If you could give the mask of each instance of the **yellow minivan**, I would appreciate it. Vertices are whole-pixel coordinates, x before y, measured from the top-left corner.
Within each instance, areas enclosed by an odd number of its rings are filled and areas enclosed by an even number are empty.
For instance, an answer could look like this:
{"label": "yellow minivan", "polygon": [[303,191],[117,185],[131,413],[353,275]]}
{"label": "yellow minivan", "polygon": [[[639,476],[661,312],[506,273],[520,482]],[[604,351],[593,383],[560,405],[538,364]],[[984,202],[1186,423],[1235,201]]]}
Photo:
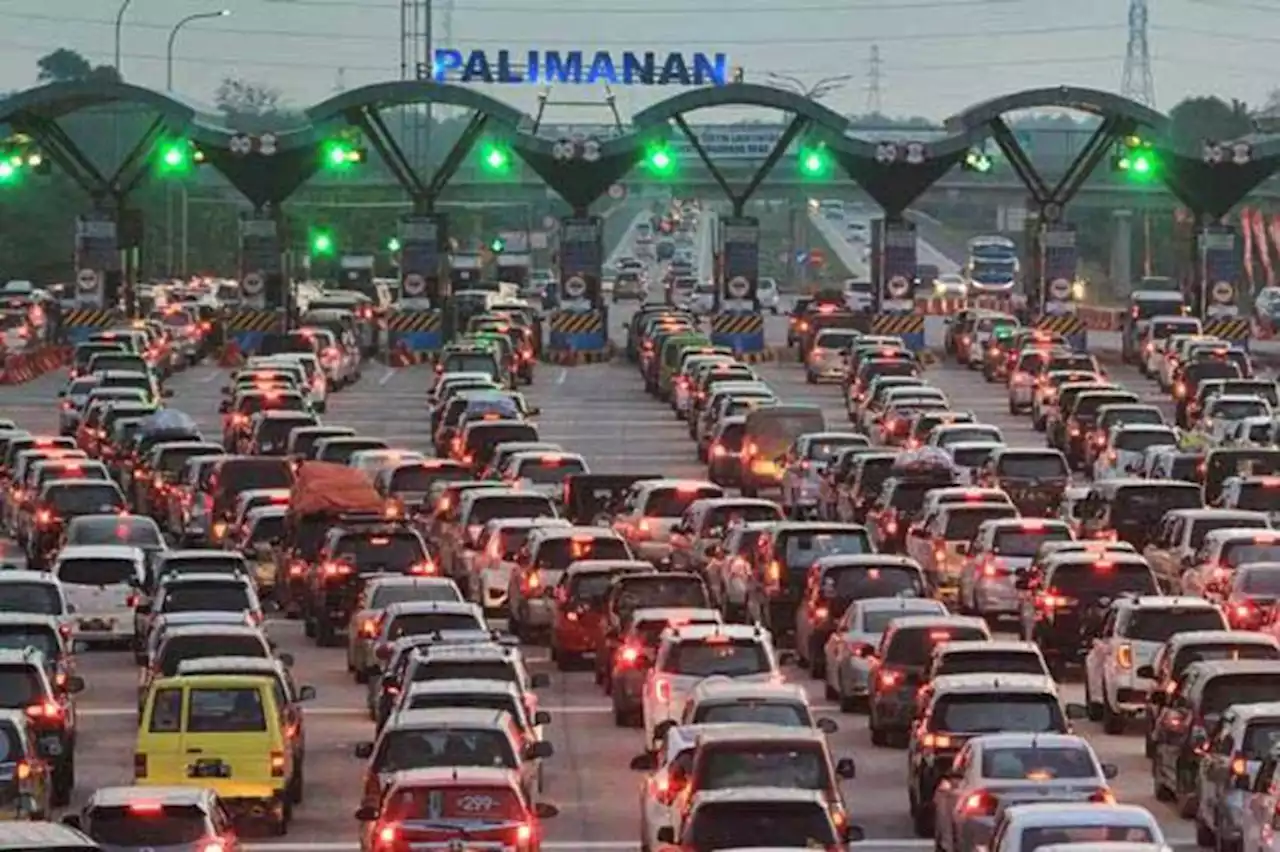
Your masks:
{"label": "yellow minivan", "polygon": [[292,816],[292,806],[301,798],[303,772],[288,738],[296,736],[285,717],[286,709],[277,702],[273,678],[247,675],[192,675],[155,679],[145,699],[139,725],[134,771],[136,785],[177,786],[196,784],[213,789],[237,818],[269,822],[277,835],[284,835]]}

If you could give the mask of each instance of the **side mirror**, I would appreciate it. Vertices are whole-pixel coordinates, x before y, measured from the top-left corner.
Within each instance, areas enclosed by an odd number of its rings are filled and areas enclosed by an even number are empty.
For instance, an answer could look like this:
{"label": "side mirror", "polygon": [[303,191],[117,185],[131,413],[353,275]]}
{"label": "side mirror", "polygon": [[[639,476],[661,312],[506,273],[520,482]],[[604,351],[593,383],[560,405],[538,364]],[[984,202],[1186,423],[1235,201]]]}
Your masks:
{"label": "side mirror", "polygon": [[657,836],[658,843],[671,844],[675,844],[675,834],[674,829],[670,826],[663,826],[658,829]]}
{"label": "side mirror", "polygon": [[845,826],[841,831],[842,839],[844,843],[849,844],[862,842],[865,838],[865,830],[860,826],[851,824]]}
{"label": "side mirror", "polygon": [[66,686],[66,691],[71,694],[77,694],[84,691],[86,684],[83,677],[73,675],[68,678]]}
{"label": "side mirror", "polygon": [[1105,779],[1112,780],[1116,778],[1119,773],[1119,769],[1117,765],[1109,763],[1105,763],[1100,765]]}
{"label": "side mirror", "polygon": [[359,759],[368,759],[372,756],[374,749],[374,742],[365,741],[356,744],[354,751],[355,757]]}
{"label": "side mirror", "polygon": [[629,763],[629,768],[634,771],[651,771],[656,769],[657,763],[656,755],[649,753],[643,753],[632,758]]}
{"label": "side mirror", "polygon": [[1150,664],[1146,664],[1139,667],[1136,672],[1138,677],[1150,679],[1155,679],[1155,673],[1153,668]]}
{"label": "side mirror", "polygon": [[837,777],[846,780],[851,780],[856,778],[856,764],[852,758],[846,757],[838,760],[835,769]]}
{"label": "side mirror", "polygon": [[524,752],[525,759],[530,760],[545,759],[551,757],[554,752],[553,745],[547,741],[538,741],[528,744]]}
{"label": "side mirror", "polygon": [[303,702],[313,700],[317,697],[317,689],[313,686],[305,685],[299,688],[298,701]]}
{"label": "side mirror", "polygon": [[549,712],[540,710],[535,713],[533,721],[535,725],[546,725],[551,723],[551,715]]}
{"label": "side mirror", "polygon": [[81,817],[77,814],[67,814],[60,820],[62,824],[73,829],[80,830],[82,826]]}
{"label": "side mirror", "polygon": [[1065,706],[1066,717],[1071,720],[1082,720],[1088,717],[1087,709],[1083,704],[1077,703],[1067,703]]}
{"label": "side mirror", "polygon": [[549,819],[557,817],[560,813],[558,807],[550,803],[544,802],[537,802],[534,808],[536,816],[540,819]]}
{"label": "side mirror", "polygon": [[663,741],[671,728],[675,727],[675,721],[667,719],[658,724],[654,730],[654,741],[657,742]]}
{"label": "side mirror", "polygon": [[370,822],[378,819],[378,811],[376,807],[366,805],[357,809],[355,813],[355,818],[362,822]]}
{"label": "side mirror", "polygon": [[838,725],[833,719],[823,717],[816,720],[815,727],[819,730],[828,735],[834,734],[838,732]]}
{"label": "side mirror", "polygon": [[218,410],[219,413],[228,413],[230,409],[230,403],[226,400],[224,400],[219,403]]}
{"label": "side mirror", "polygon": [[287,667],[291,667],[294,665],[295,659],[292,654],[286,653],[278,654],[278,659]]}

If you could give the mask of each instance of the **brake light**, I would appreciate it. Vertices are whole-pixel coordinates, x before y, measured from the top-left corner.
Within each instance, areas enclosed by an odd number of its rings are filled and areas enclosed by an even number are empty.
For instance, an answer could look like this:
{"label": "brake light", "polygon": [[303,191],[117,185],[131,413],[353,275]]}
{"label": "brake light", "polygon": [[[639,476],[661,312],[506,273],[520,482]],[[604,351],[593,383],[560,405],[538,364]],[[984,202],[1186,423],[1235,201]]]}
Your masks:
{"label": "brake light", "polygon": [[660,678],[655,680],[653,688],[655,699],[662,702],[670,702],[672,695],[672,691],[670,681]]}
{"label": "brake light", "polygon": [[516,834],[516,839],[518,844],[526,844],[530,842],[533,833],[530,825],[526,824],[521,824],[517,827]]}
{"label": "brake light", "polygon": [[399,834],[397,826],[393,824],[384,826],[377,832],[377,842],[381,845],[390,845],[396,842]]}
{"label": "brake light", "polygon": [[962,812],[967,815],[994,815],[996,808],[996,799],[985,791],[978,791],[966,797],[962,804]]}
{"label": "brake light", "polygon": [[221,842],[214,841],[209,843],[202,847],[201,852],[226,852],[225,847]]}
{"label": "brake light", "polygon": [[953,743],[951,737],[945,734],[926,733],[921,740],[922,747],[928,749],[943,749],[952,747]]}
{"label": "brake light", "polygon": [[1116,798],[1114,794],[1109,788],[1103,787],[1094,792],[1088,800],[1092,803],[1106,804],[1110,805],[1116,803]]}
{"label": "brake light", "polygon": [[349,575],[352,570],[351,566],[345,563],[337,562],[329,562],[324,565],[322,570],[325,577],[328,578]]}
{"label": "brake light", "polygon": [[726,449],[720,442],[716,442],[711,445],[710,454],[712,458],[723,458],[727,453]]}
{"label": "brake light", "polygon": [[17,762],[15,769],[15,779],[20,782],[30,779],[33,773],[33,768],[31,763],[25,760]]}
{"label": "brake light", "polygon": [[157,802],[134,802],[129,805],[129,812],[137,814],[145,814],[154,815],[162,812],[162,805]]}
{"label": "brake light", "polygon": [[51,700],[50,700],[27,706],[25,711],[27,716],[33,720],[41,720],[51,722],[61,722],[63,718],[64,712],[62,706]]}
{"label": "brake light", "polygon": [[640,658],[640,653],[638,648],[632,645],[625,645],[618,651],[618,661],[620,665],[628,666],[636,664]]}
{"label": "brake light", "polygon": [[422,562],[416,563],[408,568],[408,573],[412,575],[435,575],[437,572],[437,567],[432,561],[427,560]]}
{"label": "brake light", "polygon": [[53,519],[52,513],[46,509],[39,509],[36,514],[36,521],[39,526],[47,526],[51,524]]}
{"label": "brake light", "polygon": [[1118,646],[1116,650],[1116,663],[1119,668],[1127,670],[1133,668],[1133,659],[1132,646],[1126,643]]}
{"label": "brake light", "polygon": [[130,608],[136,608],[140,600],[140,596],[135,592],[129,594],[126,599],[126,606]]}
{"label": "brake light", "polygon": [[996,564],[992,562],[985,562],[982,568],[982,575],[986,578],[993,578],[997,576],[998,572]]}
{"label": "brake light", "polygon": [[1241,755],[1237,755],[1233,757],[1230,766],[1231,774],[1238,777],[1245,777],[1248,773],[1248,763],[1245,757]]}
{"label": "brake light", "polygon": [[285,754],[281,751],[272,751],[270,755],[270,771],[272,777],[283,777],[285,773]]}
{"label": "brake light", "polygon": [[878,683],[881,688],[892,688],[900,684],[902,680],[902,676],[901,672],[894,670],[882,670],[878,676]]}
{"label": "brake light", "polygon": [[526,574],[523,583],[526,593],[533,593],[541,587],[540,571],[535,570]]}
{"label": "brake light", "polygon": [[366,618],[360,623],[359,630],[359,635],[364,638],[373,638],[378,634],[379,624],[377,620],[370,618]]}

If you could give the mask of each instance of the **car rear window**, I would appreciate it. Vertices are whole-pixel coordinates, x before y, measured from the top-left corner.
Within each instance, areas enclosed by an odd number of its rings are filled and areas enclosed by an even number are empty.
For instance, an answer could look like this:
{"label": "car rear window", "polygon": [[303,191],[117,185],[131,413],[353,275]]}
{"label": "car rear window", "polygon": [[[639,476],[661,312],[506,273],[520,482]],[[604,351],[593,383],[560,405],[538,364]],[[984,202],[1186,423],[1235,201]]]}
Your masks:
{"label": "car rear window", "polygon": [[978,507],[969,507],[947,511],[947,521],[943,536],[948,541],[968,542],[972,540],[981,525],[987,521],[1018,516],[1018,510],[1012,506],[995,504]]}
{"label": "car rear window", "polygon": [[934,677],[945,675],[990,673],[1001,674],[1019,674],[1042,675],[1047,673],[1042,659],[1034,652],[1006,649],[999,650],[968,651],[944,654],[933,673]]}
{"label": "car rear window", "polygon": [[721,675],[731,677],[766,673],[771,670],[769,658],[762,644],[754,639],[731,639],[727,637],[714,637],[710,639],[696,639],[679,641],[669,650],[662,669],[669,673],[698,677]]}
{"label": "car rear window", "polygon": [[87,832],[92,840],[105,846],[129,848],[171,846],[193,846],[208,836],[210,828],[208,817],[200,808],[193,805],[163,805],[140,798],[138,803],[127,807],[94,807],[87,813]]}
{"label": "car rear window", "polygon": [[516,475],[517,479],[528,480],[534,484],[543,485],[561,483],[566,477],[587,472],[585,464],[580,459],[571,457],[567,458],[562,457],[556,458],[541,457],[541,458],[523,460]]}
{"label": "car rear window", "polygon": [[1131,612],[1126,622],[1123,636],[1139,641],[1164,643],[1177,634],[1186,631],[1215,630],[1225,630],[1230,628],[1217,608],[1197,607],[1183,610],[1143,608]]}
{"label": "car rear window", "polygon": [[1190,646],[1180,649],[1176,654],[1171,667],[1172,674],[1176,677],[1181,675],[1190,665],[1197,662],[1240,659],[1249,660],[1260,660],[1280,659],[1280,651],[1270,645],[1255,643],[1236,643],[1224,642]]}
{"label": "car rear window", "polygon": [[484,354],[451,354],[446,357],[443,364],[443,372],[477,372],[495,374],[499,371],[497,361],[492,355]]}
{"label": "car rear window", "polygon": [[455,612],[408,613],[396,616],[388,628],[389,642],[405,636],[422,635],[438,631],[461,630],[476,630],[483,629],[485,625],[471,613]]}
{"label": "car rear window", "polygon": [[233,657],[266,658],[270,652],[263,637],[242,633],[229,634],[199,633],[181,636],[171,636],[165,640],[160,653],[159,669],[162,675],[168,677],[175,675],[180,664],[185,660],[212,657]]}
{"label": "car rear window", "polygon": [[368,605],[368,609],[382,609],[396,603],[422,601],[455,601],[460,599],[456,587],[441,583],[429,584],[398,584],[384,585],[374,590]]}
{"label": "car rear window", "polygon": [[846,530],[814,531],[790,531],[783,534],[782,550],[789,575],[803,580],[804,574],[799,569],[807,569],[815,560],[832,556],[857,556],[873,552],[867,533],[861,529]]}
{"label": "car rear window", "polygon": [[176,583],[165,589],[160,612],[167,613],[220,611],[241,612],[251,608],[252,602],[246,585],[242,582],[218,582],[208,581]]}
{"label": "car rear window", "polygon": [[1056,822],[1052,827],[1029,827],[1021,833],[1021,847],[1028,849],[1037,849],[1041,847],[1062,844],[1079,845],[1085,849],[1090,844],[1109,842],[1152,843],[1154,839],[1149,828],[1138,826],[1121,825],[1103,826],[1094,824],[1080,825],[1064,825]]}
{"label": "car rear window", "polygon": [[1177,447],[1179,439],[1176,433],[1171,430],[1161,431],[1142,429],[1144,430],[1122,430],[1116,437],[1116,449],[1133,452],[1142,452],[1151,447],[1160,446]]}
{"label": "car rear window", "polygon": [[162,535],[153,521],[148,518],[112,516],[97,518],[83,517],[76,520],[68,531],[68,543],[78,545],[127,545],[147,548],[162,547],[164,543]]}
{"label": "car rear window", "polygon": [[940,643],[954,641],[976,641],[990,638],[988,632],[976,626],[960,625],[933,625],[935,626],[908,627],[895,631],[885,652],[885,662],[892,662],[899,665],[922,666],[928,661],[934,647]]}
{"label": "car rear window", "polygon": [[[1247,594],[1265,596],[1280,595],[1280,570],[1273,568],[1250,568],[1238,573],[1239,579],[1238,590]],[[3,587],[0,587],[0,596],[3,596]],[[1243,576],[1239,576],[1242,572]]]}
{"label": "car rear window", "polygon": [[517,683],[519,679],[517,670],[510,661],[497,659],[446,660],[442,659],[435,659],[414,668],[412,678],[413,682],[428,682],[465,679],[492,680],[507,683]]}
{"label": "car rear window", "polygon": [[1098,775],[1097,763],[1088,749],[1079,747],[1051,747],[1047,746],[1011,747],[985,747],[982,752],[982,777],[989,779],[1017,781],[1026,780],[1096,779]]}
{"label": "car rear window", "polygon": [[1151,569],[1145,565],[1132,563],[1118,564],[1103,560],[1092,564],[1087,563],[1062,565],[1053,570],[1051,583],[1052,587],[1069,595],[1089,594],[1116,597],[1123,593],[1135,593],[1141,595],[1159,594]]}
{"label": "car rear window", "polygon": [[723,494],[720,488],[707,486],[675,487],[655,488],[649,492],[643,511],[646,516],[662,518],[677,518],[683,515],[688,506],[697,500],[717,498]]}
{"label": "car rear window", "polygon": [[61,515],[68,516],[117,512],[127,508],[120,492],[114,483],[87,483],[51,489],[48,494],[48,501],[53,511]]}
{"label": "car rear window", "polygon": [[51,583],[9,581],[0,583],[0,613],[29,613],[47,615],[62,615],[62,602],[55,586]]}
{"label": "car rear window", "polygon": [[291,466],[283,459],[243,459],[223,463],[217,474],[223,486],[233,492],[262,489],[290,489],[293,483],[293,472]]}
{"label": "car rear window", "polygon": [[[508,712],[514,718],[521,718],[521,709],[515,700],[509,695],[497,693],[448,693],[433,692],[410,695],[408,709],[476,709]],[[494,678],[481,678],[489,681]]]}
{"label": "car rear window", "polygon": [[994,536],[992,550],[997,555],[1016,558],[1033,557],[1043,542],[1064,542],[1073,540],[1070,530],[1064,527],[1052,527],[1035,530],[1015,528],[997,531]]}
{"label": "car rear window", "polygon": [[1069,478],[1070,474],[1064,458],[1058,454],[1020,454],[1014,455],[1006,453],[1001,455],[996,465],[996,473],[998,477],[1016,479],[1050,479]]}
{"label": "car rear window", "polygon": [[266,714],[261,692],[257,687],[220,689],[204,688],[191,688],[188,693],[186,728],[187,734],[258,732],[267,730]]}
{"label": "car rear window", "polygon": [[406,729],[390,731],[382,738],[378,753],[371,763],[381,772],[394,772],[420,768],[470,766],[516,768],[518,764],[509,739],[502,731],[494,729],[470,729],[451,727],[447,729]]}
{"label": "car rear window", "polygon": [[1221,560],[1233,568],[1252,563],[1280,561],[1280,543],[1269,543],[1245,541],[1224,544],[1222,551]]}
{"label": "car rear window", "polygon": [[435,468],[422,465],[414,465],[400,468],[391,475],[388,490],[392,493],[428,491],[435,482],[450,482],[470,480],[473,475],[465,469],[451,467]]}
{"label": "car rear window", "polygon": [[62,560],[58,566],[57,575],[62,584],[77,585],[102,586],[137,582],[138,578],[136,564],[131,560],[116,559],[74,558]]}
{"label": "car rear window", "polygon": [[538,494],[502,494],[476,497],[467,516],[468,526],[482,526],[491,520],[509,518],[555,518],[557,514],[553,503],[548,497]]}
{"label": "car rear window", "polygon": [[1232,705],[1274,702],[1280,699],[1280,678],[1275,671],[1264,673],[1229,673],[1216,676],[1206,685],[1202,696],[1201,713],[1205,715],[1220,714]]}
{"label": "car rear window", "polygon": [[1066,730],[1066,721],[1058,700],[1053,694],[1025,694],[1001,692],[988,694],[978,693],[961,693],[946,695],[939,698],[933,717],[933,730],[973,734],[1007,732],[1062,732]]}
{"label": "car rear window", "polygon": [[589,535],[547,539],[538,546],[536,561],[538,569],[551,572],[564,571],[572,562],[589,559],[610,560],[625,560],[633,558],[624,540],[611,535]]}
{"label": "car rear window", "polygon": [[740,802],[718,802],[700,807],[687,836],[689,847],[702,850],[719,850],[754,847],[831,848],[839,846],[841,841],[837,838],[828,812],[817,803],[785,802],[752,800]]}
{"label": "car rear window", "polygon": [[821,591],[824,598],[856,600],[883,597],[924,597],[927,591],[921,573],[913,568],[892,566],[845,566],[825,569],[822,576]]}
{"label": "car rear window", "polygon": [[1119,489],[1113,501],[1113,519],[1158,521],[1166,512],[1176,509],[1201,508],[1203,504],[1199,489],[1192,488],[1165,486],[1132,486]]}
{"label": "car rear window", "polygon": [[699,789],[709,790],[761,786],[820,791],[830,789],[827,757],[820,743],[797,743],[770,745],[757,745],[745,743],[709,747],[699,767]]}
{"label": "car rear window", "polygon": [[337,559],[350,562],[359,572],[403,572],[413,565],[427,559],[421,539],[412,530],[382,534],[358,534],[344,535],[334,547],[334,554]]}
{"label": "car rear window", "polygon": [[786,727],[810,727],[812,721],[804,705],[793,701],[759,700],[748,699],[722,703],[715,703],[699,706],[692,720],[693,724],[741,723],[775,725]]}
{"label": "car rear window", "polygon": [[0,706],[9,709],[24,709],[28,706],[45,698],[43,685],[36,669],[27,665],[14,665],[10,666],[0,666]]}

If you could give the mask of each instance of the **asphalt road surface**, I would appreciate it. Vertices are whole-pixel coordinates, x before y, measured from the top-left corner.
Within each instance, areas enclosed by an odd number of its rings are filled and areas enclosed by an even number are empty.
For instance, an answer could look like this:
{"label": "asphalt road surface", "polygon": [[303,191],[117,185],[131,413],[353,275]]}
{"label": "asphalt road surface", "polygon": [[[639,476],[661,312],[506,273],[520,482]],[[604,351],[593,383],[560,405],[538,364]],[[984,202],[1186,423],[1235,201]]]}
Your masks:
{"label": "asphalt road surface", "polygon": [[[638,803],[641,775],[628,770],[628,760],[642,748],[640,732],[614,728],[607,703],[587,672],[560,674],[548,664],[545,648],[527,650],[533,667],[551,672],[552,684],[541,693],[542,706],[553,714],[549,734],[557,752],[549,762],[545,798],[561,807],[560,817],[547,822],[547,850],[638,849]],[[586,454],[595,472],[652,472],[688,476],[703,475],[684,428],[666,406],[646,396],[635,369],[621,360],[614,363],[568,368],[541,365],[528,397],[543,410],[537,421],[544,437]],[[294,654],[297,682],[316,686],[319,697],[307,707],[306,799],[285,839],[252,844],[263,851],[357,849],[355,812],[362,766],[352,753],[355,743],[372,738],[372,725],[363,714],[363,692],[346,675],[342,649],[317,649],[303,637],[298,623],[280,620],[268,625],[281,650]],[[137,671],[127,653],[93,651],[82,656],[81,669],[89,686],[80,699],[77,802],[97,787],[130,783],[134,739]],[[803,671],[790,674],[809,689],[814,703],[841,726],[831,739],[834,757],[854,756],[859,774],[845,789],[851,810],[870,838],[858,847],[877,850],[929,848],[932,842],[913,838],[907,813],[904,753],[871,746],[864,716],[840,714]],[[358,384],[331,397],[326,420],[409,449],[427,450],[430,444],[423,426],[428,367],[393,369],[371,364]],[[1167,805],[1155,803],[1138,735],[1107,736],[1093,723],[1081,723],[1103,759],[1121,768],[1115,787],[1120,800],[1148,806],[1163,819],[1170,839],[1186,843],[1192,831]],[[932,369],[929,377],[961,407],[1000,427],[1011,445],[1043,445],[1026,418],[1009,416],[1001,388],[984,383],[979,375],[943,364]],[[171,406],[191,414],[212,437],[221,434],[217,405],[224,372],[205,365],[173,378]],[[846,422],[837,385],[807,386],[798,364],[793,360],[760,366],[760,372],[786,401],[823,405],[835,429]],[[32,431],[56,428],[55,394],[64,377],[58,373],[6,391],[6,412]],[[1165,400],[1130,368],[1117,367],[1112,375],[1157,402]],[[769,340],[784,340],[784,318],[769,318]],[[621,340],[625,308],[613,311],[614,340]],[[1065,687],[1067,700],[1082,701],[1082,688],[1075,682]]]}

